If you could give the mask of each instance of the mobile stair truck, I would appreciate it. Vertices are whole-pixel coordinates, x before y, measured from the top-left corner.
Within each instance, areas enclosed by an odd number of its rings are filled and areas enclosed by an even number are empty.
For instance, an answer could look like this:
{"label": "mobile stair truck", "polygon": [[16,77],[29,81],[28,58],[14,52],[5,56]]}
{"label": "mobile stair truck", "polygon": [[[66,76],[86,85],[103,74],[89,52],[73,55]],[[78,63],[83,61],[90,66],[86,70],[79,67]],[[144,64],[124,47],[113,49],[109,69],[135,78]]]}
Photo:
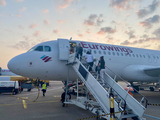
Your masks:
{"label": "mobile stair truck", "polygon": [[[19,85],[18,81],[0,81],[0,93],[13,92],[13,96],[14,95],[18,93],[19,91]],[[14,90],[15,91],[13,91],[13,90]]]}

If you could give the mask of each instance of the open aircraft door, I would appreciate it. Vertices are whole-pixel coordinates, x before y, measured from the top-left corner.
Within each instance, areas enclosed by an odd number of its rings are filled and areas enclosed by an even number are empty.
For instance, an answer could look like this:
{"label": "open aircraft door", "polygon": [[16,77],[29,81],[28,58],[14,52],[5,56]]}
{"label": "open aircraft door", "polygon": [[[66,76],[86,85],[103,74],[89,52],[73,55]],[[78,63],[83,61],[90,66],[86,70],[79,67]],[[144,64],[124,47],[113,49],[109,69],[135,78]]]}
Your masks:
{"label": "open aircraft door", "polygon": [[58,39],[59,49],[59,60],[68,60],[69,56],[69,52],[70,48],[69,40],[67,39]]}

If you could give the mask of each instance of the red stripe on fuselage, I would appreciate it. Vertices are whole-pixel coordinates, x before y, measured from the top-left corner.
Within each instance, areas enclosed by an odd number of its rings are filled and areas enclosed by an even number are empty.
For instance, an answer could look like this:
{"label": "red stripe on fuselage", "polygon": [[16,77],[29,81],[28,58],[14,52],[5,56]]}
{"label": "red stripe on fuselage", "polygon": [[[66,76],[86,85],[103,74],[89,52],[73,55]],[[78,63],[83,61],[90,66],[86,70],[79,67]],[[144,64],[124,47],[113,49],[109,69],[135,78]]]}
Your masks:
{"label": "red stripe on fuselage", "polygon": [[43,60],[44,60],[48,58],[48,56],[47,56],[42,59]]}
{"label": "red stripe on fuselage", "polygon": [[45,62],[49,61],[51,58],[50,56],[48,59],[43,62]]}

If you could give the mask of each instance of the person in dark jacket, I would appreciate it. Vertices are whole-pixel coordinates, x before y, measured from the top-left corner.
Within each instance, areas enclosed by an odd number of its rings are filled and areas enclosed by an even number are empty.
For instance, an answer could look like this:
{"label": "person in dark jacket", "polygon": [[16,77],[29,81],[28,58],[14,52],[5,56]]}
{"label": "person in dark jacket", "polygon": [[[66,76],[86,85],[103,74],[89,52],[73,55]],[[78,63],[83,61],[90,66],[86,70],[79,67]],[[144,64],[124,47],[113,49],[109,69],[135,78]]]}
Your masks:
{"label": "person in dark jacket", "polygon": [[[65,92],[63,92],[61,96],[62,105],[64,108],[65,104],[64,101],[65,103]],[[67,92],[68,99],[71,99],[71,95],[68,93]]]}
{"label": "person in dark jacket", "polygon": [[104,85],[104,80],[105,66],[105,62],[103,56],[100,57],[99,65],[98,65],[100,68],[100,76],[102,83],[103,87],[105,84]]}
{"label": "person in dark jacket", "polygon": [[79,59],[80,59],[81,62],[82,58],[83,49],[80,43],[79,44],[77,48],[77,56],[75,56]]}

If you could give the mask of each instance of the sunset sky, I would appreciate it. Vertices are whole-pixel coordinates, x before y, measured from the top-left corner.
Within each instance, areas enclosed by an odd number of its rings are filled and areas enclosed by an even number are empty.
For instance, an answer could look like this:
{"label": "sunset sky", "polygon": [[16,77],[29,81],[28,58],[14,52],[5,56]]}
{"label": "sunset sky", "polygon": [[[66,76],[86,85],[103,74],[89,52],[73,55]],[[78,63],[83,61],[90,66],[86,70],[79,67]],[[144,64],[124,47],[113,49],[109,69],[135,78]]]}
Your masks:
{"label": "sunset sky", "polygon": [[38,43],[46,41],[55,40],[58,38],[64,38],[69,39],[72,37],[73,40],[78,40],[103,43],[110,44],[127,46],[150,49],[160,50],[160,0],[0,0],[0,62],[0,67],[7,68],[7,64],[9,60],[13,57],[17,55],[25,52]]}

